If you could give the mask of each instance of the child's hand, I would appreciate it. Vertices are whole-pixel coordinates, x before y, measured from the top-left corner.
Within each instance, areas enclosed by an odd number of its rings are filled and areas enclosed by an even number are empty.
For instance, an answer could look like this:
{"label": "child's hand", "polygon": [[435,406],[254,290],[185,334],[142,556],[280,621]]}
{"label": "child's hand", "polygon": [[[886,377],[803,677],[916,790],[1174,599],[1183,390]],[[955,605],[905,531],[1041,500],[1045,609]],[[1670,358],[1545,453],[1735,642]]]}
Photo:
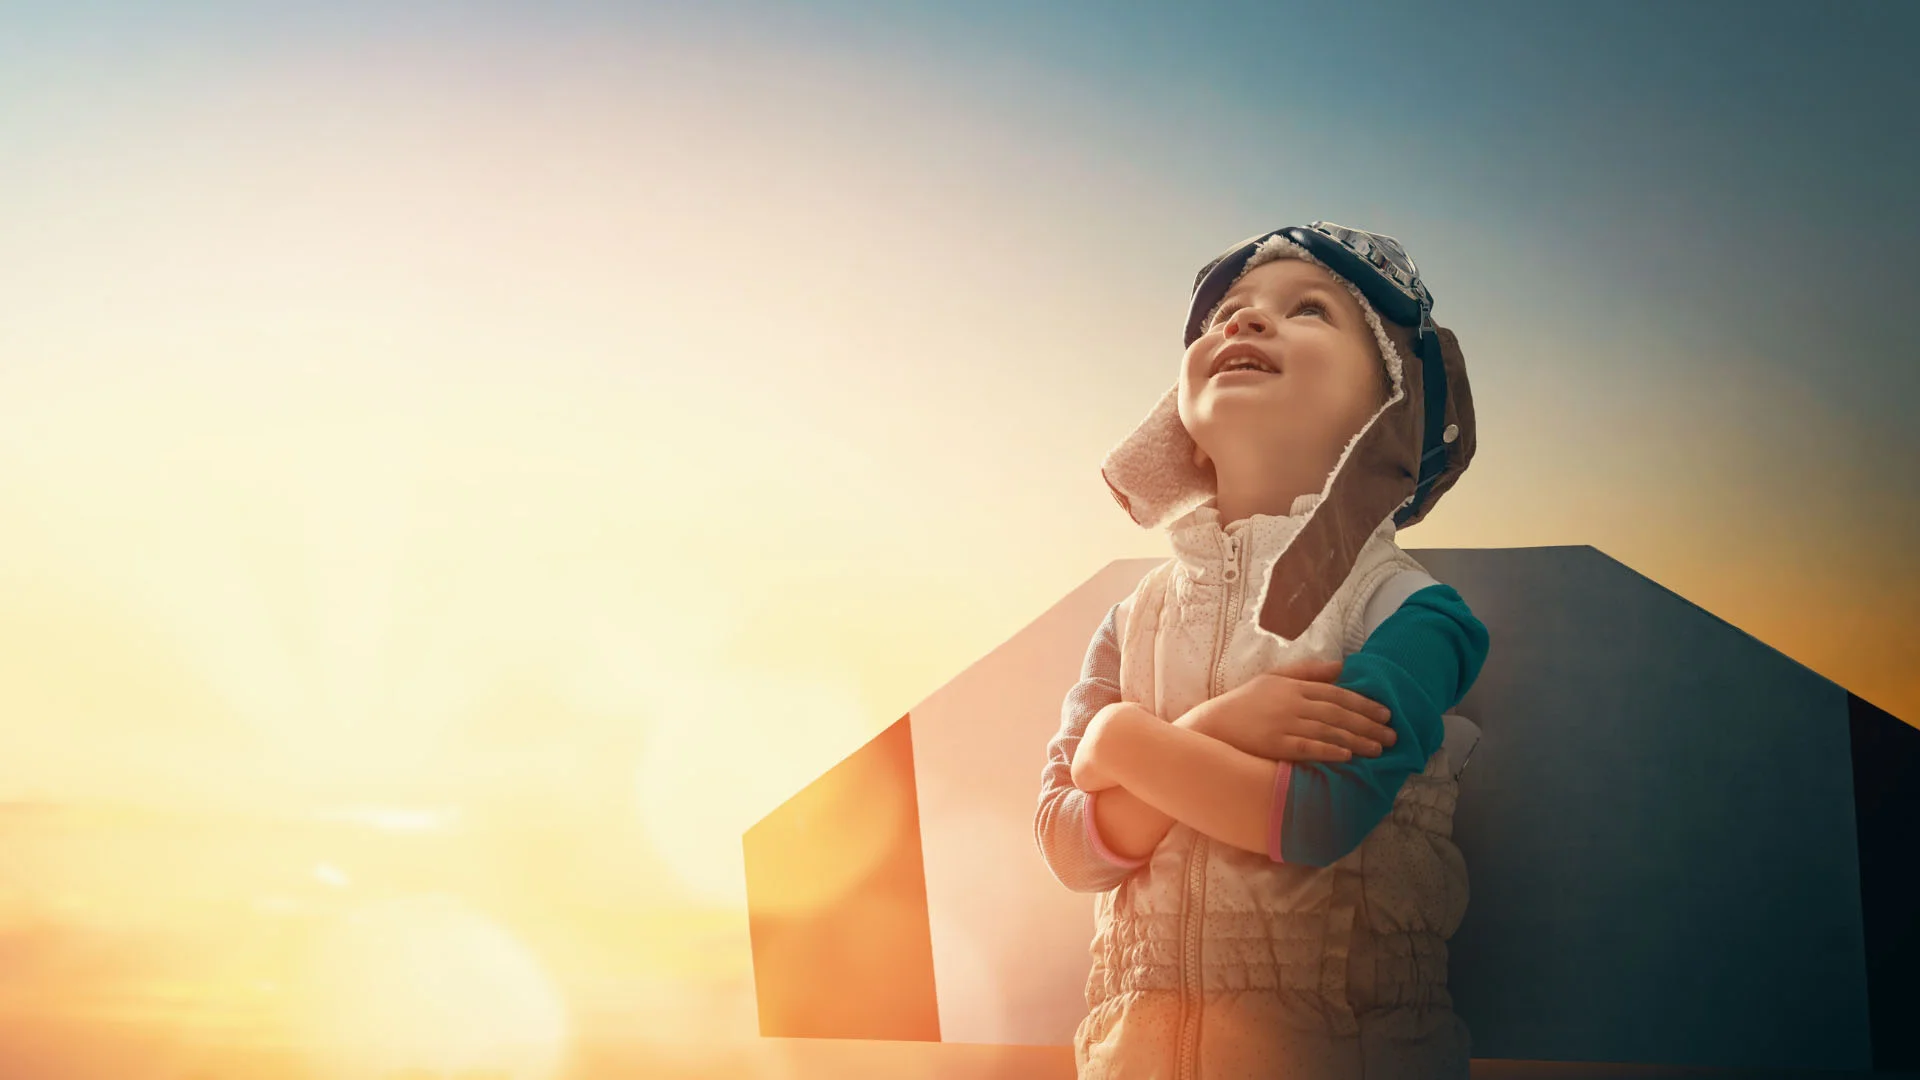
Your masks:
{"label": "child's hand", "polygon": [[1342,669],[1343,661],[1294,661],[1195,707],[1176,722],[1267,760],[1292,762],[1349,760],[1354,753],[1375,757],[1396,740],[1387,708],[1356,692],[1332,685]]}

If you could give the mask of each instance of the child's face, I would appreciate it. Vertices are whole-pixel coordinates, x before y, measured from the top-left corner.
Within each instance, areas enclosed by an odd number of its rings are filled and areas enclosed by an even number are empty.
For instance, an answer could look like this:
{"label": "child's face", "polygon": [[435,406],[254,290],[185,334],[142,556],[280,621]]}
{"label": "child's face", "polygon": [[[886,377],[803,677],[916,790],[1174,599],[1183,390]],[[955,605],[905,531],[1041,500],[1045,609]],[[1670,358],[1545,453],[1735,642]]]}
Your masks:
{"label": "child's face", "polygon": [[[1374,336],[1351,292],[1326,270],[1295,257],[1266,262],[1243,275],[1229,290],[1204,333],[1187,349],[1180,378],[1179,417],[1202,451],[1217,467],[1271,463],[1275,454],[1303,456],[1330,471],[1347,442],[1374,414],[1391,389]],[[1247,353],[1270,371],[1228,370]]]}

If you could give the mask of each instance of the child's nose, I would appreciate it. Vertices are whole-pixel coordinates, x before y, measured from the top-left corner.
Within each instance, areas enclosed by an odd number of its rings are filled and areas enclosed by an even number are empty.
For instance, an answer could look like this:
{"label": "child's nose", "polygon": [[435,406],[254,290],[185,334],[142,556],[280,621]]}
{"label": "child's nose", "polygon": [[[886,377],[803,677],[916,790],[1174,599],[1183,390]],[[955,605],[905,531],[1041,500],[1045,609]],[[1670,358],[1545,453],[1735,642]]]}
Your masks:
{"label": "child's nose", "polygon": [[1230,337],[1234,336],[1243,328],[1255,331],[1264,331],[1264,324],[1258,315],[1237,315],[1229,321],[1225,329],[1225,336]]}

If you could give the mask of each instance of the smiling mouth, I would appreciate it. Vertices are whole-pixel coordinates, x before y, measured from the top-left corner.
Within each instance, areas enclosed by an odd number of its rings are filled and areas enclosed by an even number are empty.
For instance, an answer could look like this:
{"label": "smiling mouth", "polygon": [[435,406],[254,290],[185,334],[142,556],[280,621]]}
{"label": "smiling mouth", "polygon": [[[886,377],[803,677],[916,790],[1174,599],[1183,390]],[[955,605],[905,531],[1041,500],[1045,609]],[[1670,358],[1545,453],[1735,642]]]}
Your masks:
{"label": "smiling mouth", "polygon": [[1227,348],[1225,358],[1217,360],[1213,377],[1240,373],[1279,374],[1278,365],[1269,361],[1266,357],[1251,345],[1236,343]]}
{"label": "smiling mouth", "polygon": [[1242,358],[1237,358],[1224,365],[1213,375],[1214,379],[1232,375],[1246,374],[1265,375],[1274,375],[1278,373],[1254,360]]}

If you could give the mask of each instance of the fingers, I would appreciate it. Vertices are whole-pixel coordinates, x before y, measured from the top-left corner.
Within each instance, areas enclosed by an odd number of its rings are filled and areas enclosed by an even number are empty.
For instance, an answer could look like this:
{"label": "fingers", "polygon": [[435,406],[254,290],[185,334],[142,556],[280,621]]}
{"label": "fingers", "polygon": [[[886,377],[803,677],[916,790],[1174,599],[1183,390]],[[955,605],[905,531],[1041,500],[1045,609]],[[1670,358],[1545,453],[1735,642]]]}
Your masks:
{"label": "fingers", "polygon": [[1296,763],[1310,761],[1340,762],[1350,760],[1353,753],[1342,747],[1297,736],[1287,736],[1279,740],[1276,746],[1277,759]]}
{"label": "fingers", "polygon": [[1373,724],[1388,725],[1391,721],[1391,711],[1385,706],[1353,690],[1330,685],[1305,684],[1299,687],[1301,693],[1308,700],[1331,703],[1350,713],[1355,714]]}
{"label": "fingers", "polygon": [[1306,660],[1294,662],[1280,666],[1268,674],[1289,680],[1304,697],[1317,700],[1332,701],[1356,712],[1375,717],[1383,724],[1390,722],[1390,712],[1386,707],[1355,691],[1332,684],[1344,667],[1343,661]]}
{"label": "fingers", "polygon": [[1363,717],[1358,717],[1336,705],[1325,702],[1308,702],[1303,707],[1302,714],[1294,728],[1295,732],[1305,737],[1337,745],[1369,757],[1378,756],[1383,750],[1383,736],[1390,733]]}

